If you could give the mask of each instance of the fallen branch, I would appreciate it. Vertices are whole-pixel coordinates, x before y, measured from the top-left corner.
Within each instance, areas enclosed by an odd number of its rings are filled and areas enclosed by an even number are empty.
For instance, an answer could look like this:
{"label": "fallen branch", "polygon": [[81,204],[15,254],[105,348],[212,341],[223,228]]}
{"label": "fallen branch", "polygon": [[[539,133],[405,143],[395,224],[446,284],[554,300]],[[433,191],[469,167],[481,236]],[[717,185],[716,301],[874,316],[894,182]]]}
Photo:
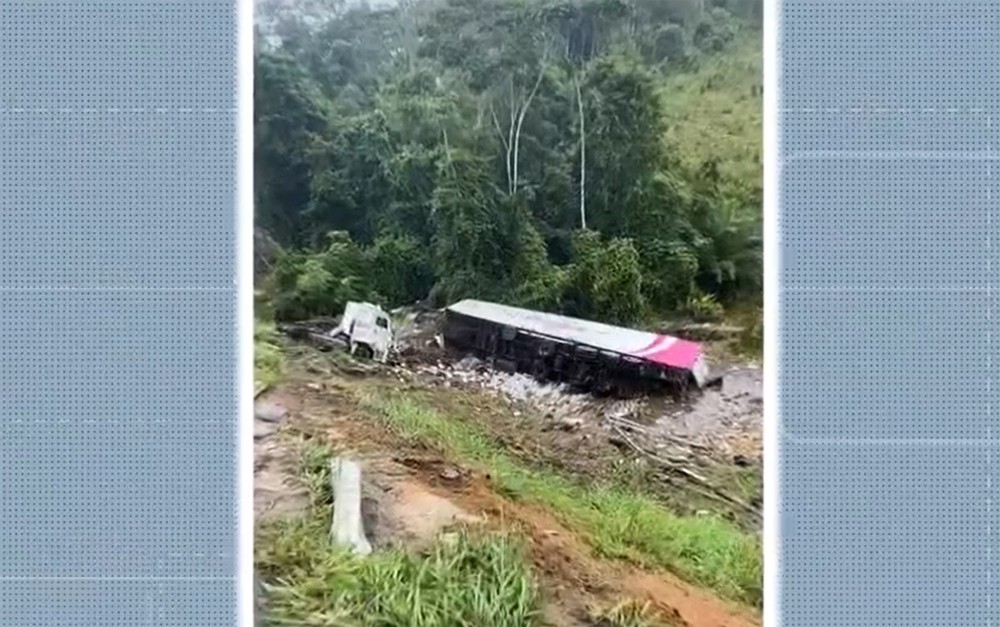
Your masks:
{"label": "fallen branch", "polygon": [[708,446],[696,443],[690,440],[668,434],[662,434],[662,437],[676,444],[687,447],[691,449],[699,450],[705,452],[711,452],[712,448]]}
{"label": "fallen branch", "polygon": [[644,434],[647,430],[646,426],[622,417],[614,416],[606,416],[606,419],[614,425],[619,425]]}
{"label": "fallen branch", "polygon": [[625,433],[621,427],[613,424],[613,427],[620,438],[639,454],[682,476],[715,495],[729,504],[737,506],[757,516],[761,514],[759,509],[713,484],[706,478],[682,465],[688,461],[682,458],[666,457],[661,456],[644,449]]}

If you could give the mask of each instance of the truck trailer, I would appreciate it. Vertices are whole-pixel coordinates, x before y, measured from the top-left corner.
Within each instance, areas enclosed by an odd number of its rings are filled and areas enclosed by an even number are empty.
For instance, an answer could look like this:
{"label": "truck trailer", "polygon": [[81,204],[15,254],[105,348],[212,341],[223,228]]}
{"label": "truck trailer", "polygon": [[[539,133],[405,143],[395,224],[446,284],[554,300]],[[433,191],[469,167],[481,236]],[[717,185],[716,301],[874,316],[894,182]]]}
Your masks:
{"label": "truck trailer", "polygon": [[500,369],[529,373],[538,379],[562,381],[600,393],[622,392],[639,384],[659,383],[682,389],[705,386],[708,376],[702,345],[670,336],[476,300],[464,300],[445,308],[444,340],[449,346],[469,351],[491,360]]}

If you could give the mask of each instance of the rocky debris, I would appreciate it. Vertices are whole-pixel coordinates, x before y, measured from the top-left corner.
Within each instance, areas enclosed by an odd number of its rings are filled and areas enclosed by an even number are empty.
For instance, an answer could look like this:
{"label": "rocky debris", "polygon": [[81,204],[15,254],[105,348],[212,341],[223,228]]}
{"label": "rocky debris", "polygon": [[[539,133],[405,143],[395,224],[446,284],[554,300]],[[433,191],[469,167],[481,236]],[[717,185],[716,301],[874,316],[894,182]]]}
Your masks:
{"label": "rocky debris", "polygon": [[650,426],[649,434],[686,447],[714,451],[728,459],[738,454],[745,460],[760,457],[762,446],[762,373],[759,368],[748,367],[729,371],[723,375],[720,388],[716,390],[707,390],[690,403],[671,408]]}
{"label": "rocky debris", "polygon": [[295,473],[297,463],[295,452],[274,436],[288,417],[289,411],[280,403],[259,399],[255,404],[254,437],[254,503],[255,515],[259,518],[282,518],[294,516],[305,510],[309,502],[308,492],[301,486],[296,484]]}
{"label": "rocky debris", "polygon": [[276,432],[279,427],[279,425],[273,422],[266,422],[257,420],[254,424],[254,439],[257,440],[265,438]]}
{"label": "rocky debris", "polygon": [[582,418],[570,418],[563,418],[558,421],[558,427],[564,431],[574,431],[578,430],[583,426],[584,422]]}
{"label": "rocky debris", "polygon": [[762,373],[759,367],[751,366],[720,371],[715,387],[703,390],[686,401],[655,395],[626,399],[605,399],[578,392],[563,384],[539,381],[527,374],[492,370],[487,363],[471,355],[454,361],[439,360],[399,369],[399,379],[405,380],[404,371],[446,387],[477,388],[496,392],[512,404],[512,413],[519,404],[529,405],[549,421],[549,428],[570,433],[581,432],[589,437],[602,432],[613,440],[616,427],[634,434],[642,440],[645,447],[679,457],[710,457],[718,462],[749,466],[760,458],[762,445]]}
{"label": "rocky debris", "polygon": [[279,404],[263,401],[258,401],[255,405],[254,436],[254,440],[260,440],[269,436],[276,432],[287,415],[287,409]]}
{"label": "rocky debris", "polygon": [[402,360],[408,362],[431,361],[446,352],[442,332],[444,311],[419,308],[400,308],[392,312],[395,319],[394,332],[397,355]]}
{"label": "rocky debris", "polygon": [[255,404],[255,416],[256,420],[271,423],[281,423],[288,413],[288,410],[279,404],[263,401]]}
{"label": "rocky debris", "polygon": [[267,231],[259,227],[255,227],[254,232],[254,243],[253,247],[254,255],[254,275],[255,281],[259,281],[269,274],[275,261],[282,251],[281,247],[270,235]]}

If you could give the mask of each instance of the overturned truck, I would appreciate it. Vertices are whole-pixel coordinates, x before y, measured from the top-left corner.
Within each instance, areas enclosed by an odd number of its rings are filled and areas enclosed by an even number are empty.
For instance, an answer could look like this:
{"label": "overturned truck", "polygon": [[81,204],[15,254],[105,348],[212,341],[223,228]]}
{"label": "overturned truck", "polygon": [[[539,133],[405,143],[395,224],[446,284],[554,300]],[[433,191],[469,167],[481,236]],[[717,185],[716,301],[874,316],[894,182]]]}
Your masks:
{"label": "overturned truck", "polygon": [[530,373],[538,379],[562,381],[602,394],[618,394],[658,385],[684,390],[691,386],[702,387],[707,383],[708,372],[701,345],[674,337],[475,300],[464,300],[445,309],[444,339],[448,345],[473,352],[492,360],[497,368]]}

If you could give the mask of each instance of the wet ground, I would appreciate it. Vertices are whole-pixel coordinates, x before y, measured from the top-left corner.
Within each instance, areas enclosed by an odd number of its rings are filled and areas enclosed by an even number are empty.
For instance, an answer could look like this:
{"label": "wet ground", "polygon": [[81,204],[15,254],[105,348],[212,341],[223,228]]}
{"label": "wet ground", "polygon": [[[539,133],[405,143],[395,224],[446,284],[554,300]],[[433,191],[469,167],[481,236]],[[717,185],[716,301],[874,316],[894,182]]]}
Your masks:
{"label": "wet ground", "polygon": [[578,420],[592,424],[604,424],[625,421],[635,424],[632,430],[642,430],[644,438],[651,440],[655,448],[695,447],[720,459],[730,459],[738,455],[747,460],[759,462],[762,455],[763,390],[761,368],[754,366],[742,366],[728,370],[719,384],[692,395],[689,400],[681,401],[667,395],[622,399],[605,399],[571,391],[566,385],[539,382],[527,374],[502,372],[489,369],[485,363],[471,356],[451,363],[442,361],[411,367],[410,371],[449,387],[480,388],[498,393],[514,402],[528,404],[546,417],[557,420]]}
{"label": "wet ground", "polygon": [[[262,396],[257,405],[255,502],[259,519],[294,516],[307,505],[307,496],[295,477],[303,444],[320,442],[363,463],[363,511],[372,546],[403,545],[415,549],[461,525],[502,525],[519,528],[526,536],[531,555],[546,590],[546,616],[554,627],[588,627],[595,624],[581,618],[595,602],[609,603],[628,598],[648,601],[669,624],[696,627],[750,627],[760,623],[754,615],[668,573],[597,559],[587,545],[545,511],[527,504],[513,502],[494,492],[489,477],[450,461],[427,455],[427,451],[383,430],[352,405],[346,390],[353,385],[400,385],[390,369],[356,383],[327,368],[329,355],[318,361],[294,365],[289,381]],[[477,384],[478,379],[463,383],[464,370],[450,377],[413,373],[418,378],[432,377],[431,386],[414,386],[413,394],[424,393],[444,403],[474,403],[481,419],[499,429],[507,429],[524,437],[524,444],[512,439],[513,447],[548,447],[533,429],[518,429],[516,425],[573,418],[572,412],[546,418],[530,414],[533,402],[549,402],[553,408],[607,408],[586,397],[565,397],[561,392],[537,387],[520,378],[494,378],[491,372],[484,375],[501,389],[491,402],[480,391],[455,389]],[[556,454],[591,461],[585,450],[576,445],[572,451],[554,450]],[[507,410],[504,402],[496,403],[507,392],[518,399],[511,402],[523,409]],[[582,438],[586,430],[565,431],[549,429],[546,433]]]}

